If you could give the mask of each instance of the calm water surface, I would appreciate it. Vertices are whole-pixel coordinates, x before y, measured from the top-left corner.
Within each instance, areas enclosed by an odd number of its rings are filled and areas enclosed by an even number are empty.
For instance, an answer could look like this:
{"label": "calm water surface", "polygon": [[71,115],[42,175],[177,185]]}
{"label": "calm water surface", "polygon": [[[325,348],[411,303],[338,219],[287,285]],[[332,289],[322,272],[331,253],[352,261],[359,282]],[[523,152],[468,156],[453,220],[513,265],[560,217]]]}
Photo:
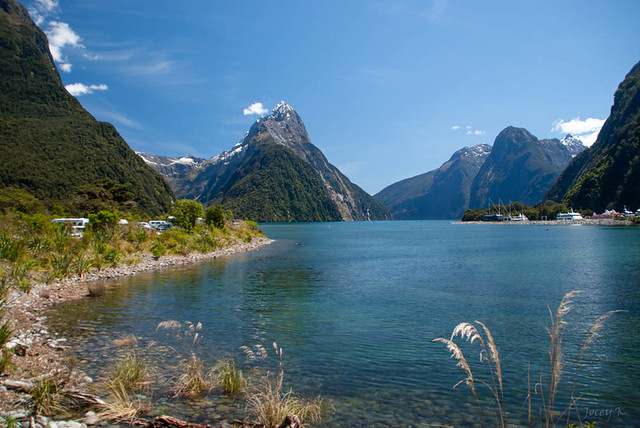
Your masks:
{"label": "calm water surface", "polygon": [[[104,296],[60,305],[50,317],[53,330],[68,338],[89,373],[99,379],[122,351],[113,342],[128,335],[136,335],[138,352],[152,361],[158,381],[152,396],[159,410],[203,424],[245,417],[244,403],[213,394],[203,401],[172,400],[167,392],[184,348],[177,339],[155,329],[162,320],[202,322],[204,327],[200,351],[208,364],[232,356],[248,370],[240,347],[264,344],[269,350],[274,341],[284,348],[285,383],[304,396],[324,395],[336,407],[324,426],[425,426],[429,424],[480,425],[478,408],[467,386],[451,387],[465,377],[442,343],[431,342],[435,337],[449,337],[453,328],[462,321],[482,320],[491,330],[499,348],[505,385],[505,399],[510,422],[527,425],[527,373],[530,369],[535,422],[539,420],[536,402],[546,387],[549,313],[569,290],[583,290],[574,300],[565,333],[566,364],[557,402],[561,411],[574,384],[581,418],[602,426],[632,426],[640,423],[640,228],[587,226],[553,226],[455,225],[441,221],[295,224],[262,224],[265,234],[278,241],[257,252],[233,256],[184,269],[167,270],[121,281]],[[602,313],[618,309],[628,311],[610,316],[600,337],[589,347],[581,364],[577,365],[577,353],[592,322]],[[476,343],[462,347],[477,377],[490,381],[485,367],[479,364],[479,348]],[[489,426],[495,422],[491,398],[487,389],[479,386],[479,395]]]}

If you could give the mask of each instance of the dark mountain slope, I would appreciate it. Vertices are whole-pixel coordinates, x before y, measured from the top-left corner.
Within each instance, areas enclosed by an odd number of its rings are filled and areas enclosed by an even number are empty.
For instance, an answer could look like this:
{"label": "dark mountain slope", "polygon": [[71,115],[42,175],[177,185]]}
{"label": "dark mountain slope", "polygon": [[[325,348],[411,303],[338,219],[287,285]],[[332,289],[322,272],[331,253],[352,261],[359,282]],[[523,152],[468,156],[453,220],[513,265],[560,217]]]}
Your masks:
{"label": "dark mountain slope", "polygon": [[524,128],[507,127],[496,137],[491,152],[475,178],[471,188],[470,208],[485,208],[491,199],[495,204],[500,200],[505,201],[517,201],[526,205],[532,205],[538,202],[560,174],[572,157],[567,147],[558,140],[539,140]]}
{"label": "dark mountain slope", "polygon": [[106,179],[130,186],[134,201],[140,211],[156,214],[166,211],[170,205],[173,193],[164,179],[150,168],[131,150],[112,125],[96,121],[64,87],[48,49],[47,38],[29,17],[24,7],[12,0],[0,0],[0,187],[12,186],[25,189],[39,198],[67,201],[78,188]]}
{"label": "dark mountain slope", "polygon": [[600,212],[607,208],[623,209],[624,205],[640,208],[640,61],[632,69],[619,86],[614,96],[614,101],[610,114],[593,146],[576,156],[545,196],[545,199],[564,202],[575,209],[592,209]]}
{"label": "dark mountain slope", "polygon": [[474,178],[490,152],[491,147],[485,144],[481,144],[470,148],[466,147],[454,153],[450,159],[439,168],[417,176],[390,185],[374,196],[377,199],[390,209],[395,219],[448,219],[459,218],[469,205],[470,189]]}

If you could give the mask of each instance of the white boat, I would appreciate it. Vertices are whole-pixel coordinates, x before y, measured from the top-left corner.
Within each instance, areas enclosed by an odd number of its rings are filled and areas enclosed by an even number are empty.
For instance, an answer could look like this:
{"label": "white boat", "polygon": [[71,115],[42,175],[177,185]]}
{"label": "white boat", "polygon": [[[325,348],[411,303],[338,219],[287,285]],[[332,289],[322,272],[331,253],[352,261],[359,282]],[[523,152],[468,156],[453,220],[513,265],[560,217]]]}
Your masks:
{"label": "white boat", "polygon": [[580,213],[575,213],[571,208],[571,211],[566,213],[558,213],[556,219],[557,220],[569,221],[576,220],[582,220],[584,219],[581,215]]}
{"label": "white boat", "polygon": [[526,222],[530,220],[522,213],[518,214],[520,215],[514,216],[510,216],[509,219],[510,221],[517,222]]}

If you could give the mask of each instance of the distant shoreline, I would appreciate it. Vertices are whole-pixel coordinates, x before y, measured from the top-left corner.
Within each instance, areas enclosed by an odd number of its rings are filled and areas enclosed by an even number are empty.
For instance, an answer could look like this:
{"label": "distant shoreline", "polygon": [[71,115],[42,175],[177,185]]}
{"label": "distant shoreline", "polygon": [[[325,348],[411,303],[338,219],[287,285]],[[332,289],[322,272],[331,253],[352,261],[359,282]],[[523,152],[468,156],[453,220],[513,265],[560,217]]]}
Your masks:
{"label": "distant shoreline", "polygon": [[507,221],[497,222],[475,221],[453,221],[452,224],[458,225],[471,224],[494,225],[521,226],[576,226],[580,225],[591,226],[630,226],[635,224],[633,222],[626,220],[602,219],[585,219],[581,220],[557,220],[535,221]]}

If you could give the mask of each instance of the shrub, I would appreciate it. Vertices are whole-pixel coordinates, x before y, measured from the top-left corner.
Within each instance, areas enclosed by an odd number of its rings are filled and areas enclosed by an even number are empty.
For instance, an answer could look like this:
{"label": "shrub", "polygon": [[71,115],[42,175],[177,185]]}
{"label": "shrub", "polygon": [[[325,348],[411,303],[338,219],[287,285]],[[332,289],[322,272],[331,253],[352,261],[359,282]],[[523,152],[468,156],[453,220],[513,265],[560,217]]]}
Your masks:
{"label": "shrub", "polygon": [[156,240],[152,245],[150,250],[152,255],[156,260],[163,256],[166,252],[166,248],[162,242]]}
{"label": "shrub", "polygon": [[207,208],[205,215],[205,220],[207,224],[216,228],[220,229],[224,228],[226,217],[222,205],[218,204],[218,205]]}
{"label": "shrub", "polygon": [[198,201],[182,199],[175,202],[171,210],[172,215],[176,217],[176,224],[189,232],[193,231],[198,218],[204,217],[204,211],[202,205]]}

